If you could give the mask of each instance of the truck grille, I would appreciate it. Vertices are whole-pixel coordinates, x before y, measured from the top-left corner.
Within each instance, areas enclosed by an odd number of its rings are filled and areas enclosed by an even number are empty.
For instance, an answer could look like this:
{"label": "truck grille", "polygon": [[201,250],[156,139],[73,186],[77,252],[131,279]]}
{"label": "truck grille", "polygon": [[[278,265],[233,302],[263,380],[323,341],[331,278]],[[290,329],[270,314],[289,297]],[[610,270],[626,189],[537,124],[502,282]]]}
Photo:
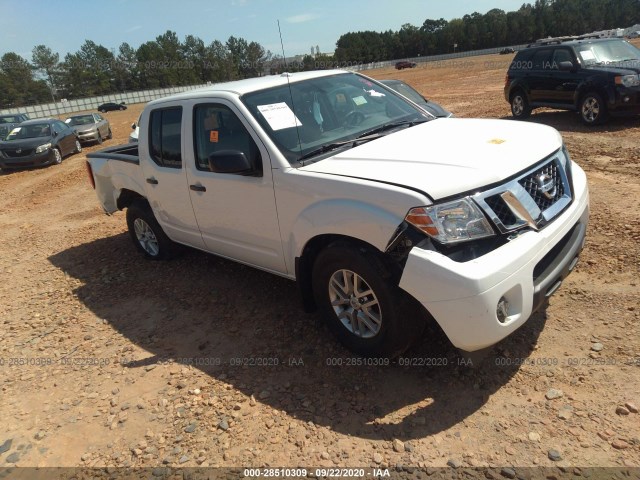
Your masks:
{"label": "truck grille", "polygon": [[[555,162],[551,162],[535,172],[519,180],[519,182],[529,194],[541,211],[545,211],[550,207],[564,195],[564,190],[562,181],[559,172],[559,167]],[[541,178],[549,178],[548,182],[552,182],[554,188],[545,195],[541,188]],[[554,194],[549,196],[550,192]]]}
{"label": "truck grille", "polygon": [[565,209],[572,201],[569,176],[565,169],[565,164],[570,168],[570,159],[564,150],[559,150],[548,158],[543,164],[502,185],[477,194],[473,197],[478,205],[482,208],[501,233],[508,233],[521,228],[527,227],[537,230],[549,223]]}

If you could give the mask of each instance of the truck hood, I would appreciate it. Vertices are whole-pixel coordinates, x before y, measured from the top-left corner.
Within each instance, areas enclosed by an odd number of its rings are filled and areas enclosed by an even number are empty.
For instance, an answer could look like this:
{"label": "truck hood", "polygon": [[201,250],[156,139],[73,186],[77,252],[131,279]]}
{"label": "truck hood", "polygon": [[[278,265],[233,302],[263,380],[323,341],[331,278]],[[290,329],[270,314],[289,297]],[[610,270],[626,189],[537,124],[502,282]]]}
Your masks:
{"label": "truck hood", "polygon": [[498,183],[530,167],[562,147],[562,139],[558,131],[548,126],[511,120],[494,120],[449,118],[435,120],[393,133],[325,159],[300,168],[305,171],[353,177],[400,185],[419,190],[436,200]]}

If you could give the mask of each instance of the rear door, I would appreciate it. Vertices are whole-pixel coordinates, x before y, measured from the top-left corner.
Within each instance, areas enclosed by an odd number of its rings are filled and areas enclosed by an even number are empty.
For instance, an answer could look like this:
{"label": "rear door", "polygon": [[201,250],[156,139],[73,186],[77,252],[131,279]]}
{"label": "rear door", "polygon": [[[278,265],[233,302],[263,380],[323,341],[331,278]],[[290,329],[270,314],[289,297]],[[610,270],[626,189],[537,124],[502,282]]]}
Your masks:
{"label": "rear door", "polygon": [[[193,207],[207,249],[214,253],[274,272],[286,273],[277,213],[271,164],[268,152],[258,136],[232,102],[224,99],[213,100],[193,104],[191,146],[185,153],[188,180]],[[212,154],[222,152],[241,152],[252,165],[251,173],[218,173],[210,160]]]}
{"label": "rear door", "polygon": [[166,233],[172,240],[199,248],[204,248],[202,237],[198,229],[190,198],[185,169],[183,163],[183,109],[178,103],[167,103],[158,106],[142,117],[140,131],[148,134],[141,136],[139,147],[139,157],[145,183],[144,187],[147,198],[156,218]]}

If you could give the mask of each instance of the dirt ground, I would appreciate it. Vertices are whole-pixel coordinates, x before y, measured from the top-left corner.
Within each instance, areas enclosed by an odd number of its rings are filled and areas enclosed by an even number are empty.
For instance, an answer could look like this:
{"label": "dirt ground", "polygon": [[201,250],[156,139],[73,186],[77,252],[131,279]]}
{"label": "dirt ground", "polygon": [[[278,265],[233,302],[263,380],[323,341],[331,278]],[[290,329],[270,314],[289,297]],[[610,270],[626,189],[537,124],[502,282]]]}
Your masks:
{"label": "dirt ground", "polygon": [[[102,148],[94,145],[52,167],[2,174],[0,183],[0,469],[14,466],[123,467],[167,467],[338,467],[386,468],[425,477],[448,465],[493,478],[536,477],[542,466],[557,475],[584,476],[586,467],[640,467],[640,246],[640,119],[615,119],[601,127],[584,128],[575,113],[540,109],[528,121],[551,125],[561,131],[573,159],[587,171],[591,195],[591,217],[586,246],[577,268],[543,312],[534,315],[526,326],[496,346],[480,366],[469,368],[444,338],[433,332],[403,357],[436,359],[437,366],[364,366],[334,340],[317,315],[303,313],[294,283],[196,251],[187,251],[171,262],[146,262],[134,249],[127,234],[124,213],[105,217],[86,177],[84,153]],[[460,117],[510,118],[509,106],[501,93],[510,56],[495,55],[433,64],[399,72],[391,69],[366,72],[376,78],[401,78]],[[115,137],[102,146],[124,143],[143,106],[137,104],[122,112],[107,112]],[[639,468],[626,472],[636,479]]]}

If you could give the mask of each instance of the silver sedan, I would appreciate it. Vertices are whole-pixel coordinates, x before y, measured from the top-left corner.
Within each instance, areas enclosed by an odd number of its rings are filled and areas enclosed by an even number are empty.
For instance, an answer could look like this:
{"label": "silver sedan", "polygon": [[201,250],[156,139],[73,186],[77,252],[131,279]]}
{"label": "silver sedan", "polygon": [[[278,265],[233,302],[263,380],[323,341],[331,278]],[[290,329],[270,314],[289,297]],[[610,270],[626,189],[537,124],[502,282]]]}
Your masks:
{"label": "silver sedan", "polygon": [[70,117],[65,120],[65,123],[77,133],[78,139],[83,143],[94,142],[101,144],[104,139],[112,139],[112,132],[110,126],[109,121],[97,113],[87,114],[75,115]]}

